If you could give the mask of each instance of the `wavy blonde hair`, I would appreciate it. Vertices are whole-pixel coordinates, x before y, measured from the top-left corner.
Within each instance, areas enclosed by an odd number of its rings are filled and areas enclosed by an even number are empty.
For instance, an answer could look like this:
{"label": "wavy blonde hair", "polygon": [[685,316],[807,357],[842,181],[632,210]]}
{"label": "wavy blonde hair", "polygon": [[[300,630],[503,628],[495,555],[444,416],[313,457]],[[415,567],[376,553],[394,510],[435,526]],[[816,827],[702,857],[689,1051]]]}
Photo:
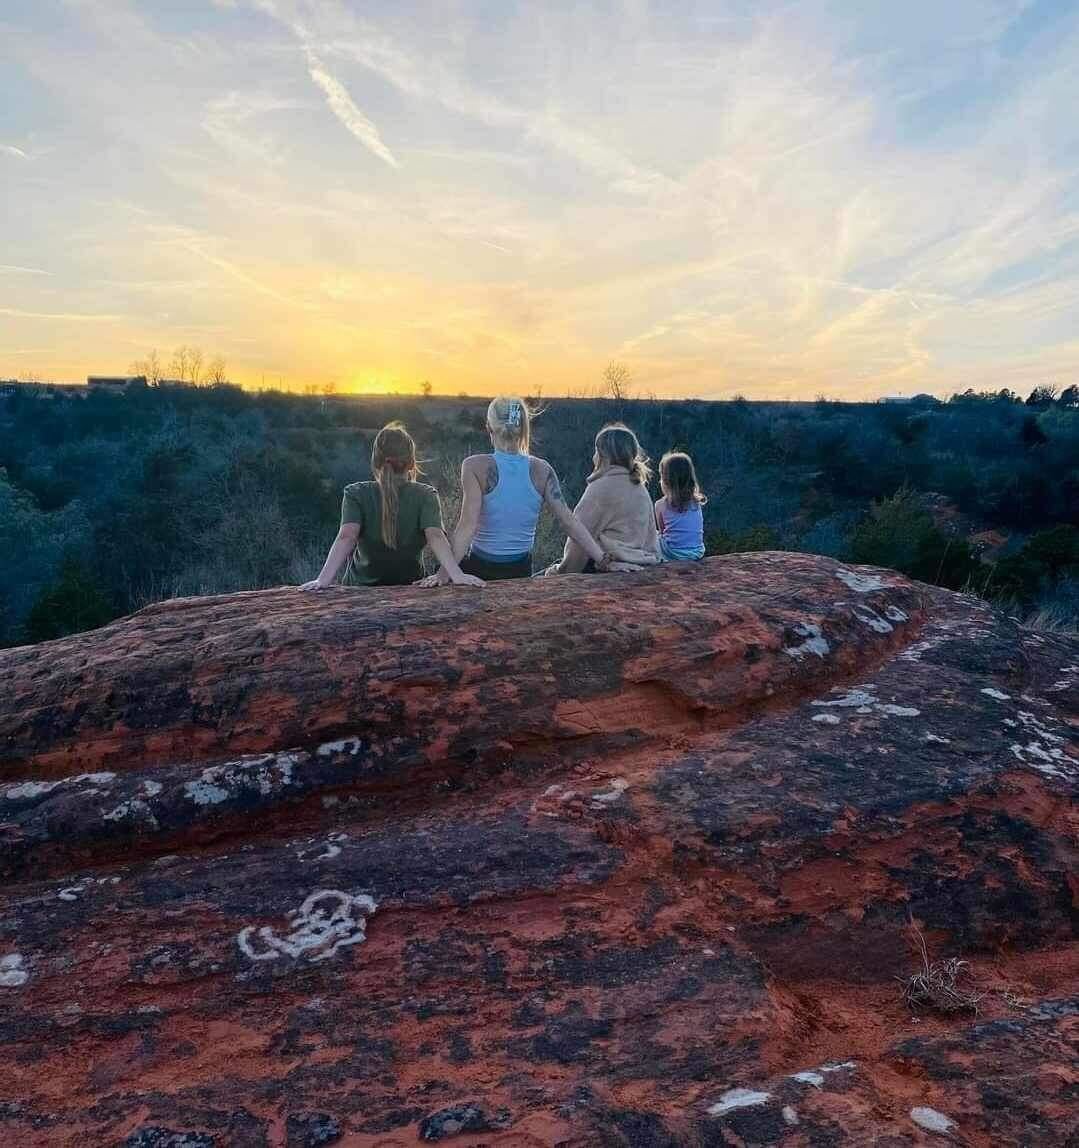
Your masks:
{"label": "wavy blonde hair", "polygon": [[597,467],[604,464],[623,467],[628,470],[631,482],[635,484],[647,485],[652,473],[648,457],[644,452],[635,433],[622,423],[605,425],[595,437],[595,451],[597,462]]}
{"label": "wavy blonde hair", "polygon": [[396,549],[398,541],[399,498],[401,489],[406,483],[415,481],[419,473],[415,442],[402,423],[395,421],[383,427],[376,436],[373,444],[371,462],[373,474],[381,492],[381,538],[387,548]]}

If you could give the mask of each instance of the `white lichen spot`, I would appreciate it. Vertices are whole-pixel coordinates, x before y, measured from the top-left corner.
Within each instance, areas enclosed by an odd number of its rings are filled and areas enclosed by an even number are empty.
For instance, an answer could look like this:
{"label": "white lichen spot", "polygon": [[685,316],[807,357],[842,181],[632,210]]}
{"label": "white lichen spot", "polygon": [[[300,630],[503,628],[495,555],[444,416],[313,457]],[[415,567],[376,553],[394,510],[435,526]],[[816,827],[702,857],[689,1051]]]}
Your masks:
{"label": "white lichen spot", "polygon": [[[94,785],[104,785],[116,779],[116,773],[103,771],[72,776],[53,781],[27,781],[8,786],[3,791],[5,797],[10,800],[16,800],[33,798],[47,794],[60,787],[76,785],[85,782]],[[87,793],[98,792],[94,789],[87,789]]]}
{"label": "white lichen spot", "polygon": [[323,847],[322,851],[312,856],[308,855],[309,849],[302,849],[297,851],[297,856],[299,860],[306,862],[331,859],[341,854],[341,846],[332,842],[327,842]]}
{"label": "white lichen spot", "polygon": [[980,692],[985,695],[996,700],[1005,701],[1011,700],[1010,696],[1003,692],[994,688],[983,688]]}
{"label": "white lichen spot", "polygon": [[253,961],[270,961],[283,956],[315,962],[326,960],[342,948],[362,943],[366,936],[366,920],[377,909],[377,903],[368,894],[354,895],[336,890],[318,890],[307,897],[300,908],[288,916],[290,932],[280,937],[273,928],[248,926],[240,931],[236,940],[242,953]]}
{"label": "white lichen spot", "polygon": [[29,799],[48,793],[61,784],[61,782],[41,782],[29,781],[7,787],[5,791],[5,797],[10,800]]}
{"label": "white lichen spot", "polygon": [[891,633],[894,629],[893,625],[868,605],[857,604],[852,607],[853,614],[864,624],[877,633]]}
{"label": "white lichen spot", "polygon": [[905,611],[893,605],[887,605],[884,611],[886,618],[894,622],[904,622],[909,620],[909,616]]}
{"label": "white lichen spot", "polygon": [[840,724],[841,719],[837,715],[829,713],[821,713],[813,716],[812,721],[819,724],[834,725]]}
{"label": "white lichen spot", "polygon": [[932,1108],[919,1106],[911,1109],[910,1114],[913,1121],[921,1127],[929,1131],[942,1134],[948,1134],[955,1126],[955,1122],[945,1115]]}
{"label": "white lichen spot", "polygon": [[876,698],[864,688],[850,690],[841,697],[830,700],[816,700],[811,704],[818,707],[855,707],[868,706],[876,702]]}
{"label": "white lichen spot", "polygon": [[316,753],[318,757],[326,757],[347,754],[353,757],[360,752],[363,744],[362,739],[355,737],[350,737],[331,742],[324,743],[317,748]]}
{"label": "white lichen spot", "polygon": [[831,1062],[810,1070],[805,1070],[791,1075],[790,1079],[807,1084],[819,1089],[823,1087],[825,1080],[825,1075],[843,1070],[855,1068],[857,1063],[851,1061],[845,1062]]}
{"label": "white lichen spot", "polygon": [[835,577],[852,590],[859,593],[864,593],[885,588],[886,583],[876,575],[861,574],[844,569],[835,572]]}
{"label": "white lichen spot", "polygon": [[72,778],[64,780],[75,783],[84,781],[96,785],[108,784],[116,779],[116,774],[112,772],[105,771],[78,775]]}
{"label": "white lichen spot", "polygon": [[151,797],[159,795],[162,791],[163,787],[161,783],[148,779],[142,781],[143,792],[145,796]]}
{"label": "white lichen spot", "polygon": [[796,1111],[793,1107],[788,1105],[783,1107],[782,1112],[782,1116],[786,1124],[790,1126],[796,1126],[800,1122]]}
{"label": "white lichen spot", "polygon": [[806,655],[811,654],[823,659],[830,651],[830,647],[827,641],[823,636],[820,625],[813,623],[799,623],[794,626],[795,633],[804,640],[796,645],[784,647],[783,652],[796,660],[802,660]]}
{"label": "white lichen spot", "polygon": [[951,744],[951,739],[939,736],[928,731],[924,736],[924,741],[941,744]]}
{"label": "white lichen spot", "polygon": [[77,900],[80,895],[84,892],[84,887],[80,885],[62,888],[57,894],[58,899],[70,902]]}
{"label": "white lichen spot", "polygon": [[921,711],[916,708],[891,704],[879,704],[875,707],[878,712],[891,716],[903,716],[908,717],[919,716]]}
{"label": "white lichen spot", "polygon": [[1070,764],[1066,753],[1055,746],[1045,747],[1036,741],[1031,741],[1025,745],[1011,744],[1010,751],[1019,761],[1043,775],[1067,779],[1075,769],[1065,769],[1060,766]]}
{"label": "white lichen spot", "polygon": [[1020,723],[1029,730],[1033,730],[1038,738],[1057,744],[1065,744],[1066,739],[1054,733],[1048,729],[1044,721],[1028,711],[1019,711],[1018,716]]}
{"label": "white lichen spot", "polygon": [[22,986],[29,978],[29,974],[23,965],[23,957],[17,953],[12,953],[0,958],[0,986],[12,988]]}
{"label": "white lichen spot", "polygon": [[196,780],[185,783],[184,789],[189,799],[199,805],[209,805],[221,803],[229,799],[230,795],[228,790],[204,780]]}
{"label": "white lichen spot", "polygon": [[764,1104],[770,1099],[770,1093],[741,1088],[735,1088],[728,1091],[722,1095],[719,1101],[708,1109],[708,1114],[712,1116],[719,1116],[736,1109]]}
{"label": "white lichen spot", "polygon": [[103,819],[117,821],[132,818],[142,818],[156,825],[157,823],[150,806],[145,802],[137,798],[134,798],[121,804],[103,815]]}
{"label": "white lichen spot", "polygon": [[620,799],[628,786],[628,782],[620,778],[610,780],[607,790],[591,794],[591,803],[594,808],[602,808],[611,804]]}
{"label": "white lichen spot", "polygon": [[946,634],[938,637],[927,638],[914,643],[899,655],[899,660],[915,663],[920,662],[923,654],[930,652],[944,643],[947,639]]}

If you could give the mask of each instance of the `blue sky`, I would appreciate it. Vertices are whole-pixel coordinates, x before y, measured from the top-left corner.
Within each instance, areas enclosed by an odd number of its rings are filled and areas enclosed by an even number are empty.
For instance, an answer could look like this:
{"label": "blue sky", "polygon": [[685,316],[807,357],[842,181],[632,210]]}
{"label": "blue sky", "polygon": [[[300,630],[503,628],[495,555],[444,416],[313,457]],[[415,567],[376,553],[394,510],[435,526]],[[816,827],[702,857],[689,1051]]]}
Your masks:
{"label": "blue sky", "polygon": [[340,389],[413,389],[426,378],[440,391],[577,390],[595,383],[609,359],[627,361],[642,392],[704,396],[839,397],[1077,381],[1079,366],[1079,4],[1033,0],[831,3],[512,3],[321,0],[150,0],[4,0],[0,19],[0,374],[75,379],[188,343],[225,357],[237,381],[298,386],[334,381]]}

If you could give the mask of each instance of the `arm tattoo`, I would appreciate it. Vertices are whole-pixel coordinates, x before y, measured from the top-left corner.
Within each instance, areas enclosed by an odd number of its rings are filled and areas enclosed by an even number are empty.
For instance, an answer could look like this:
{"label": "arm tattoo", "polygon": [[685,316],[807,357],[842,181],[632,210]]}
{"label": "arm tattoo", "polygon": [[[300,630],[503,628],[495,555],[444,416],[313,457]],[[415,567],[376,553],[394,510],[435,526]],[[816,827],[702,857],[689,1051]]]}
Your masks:
{"label": "arm tattoo", "polygon": [[559,480],[552,467],[549,475],[546,490],[546,497],[551,503],[563,502],[563,496]]}
{"label": "arm tattoo", "polygon": [[481,485],[484,494],[487,495],[494,491],[498,483],[498,467],[495,459],[492,457],[487,460],[486,469]]}

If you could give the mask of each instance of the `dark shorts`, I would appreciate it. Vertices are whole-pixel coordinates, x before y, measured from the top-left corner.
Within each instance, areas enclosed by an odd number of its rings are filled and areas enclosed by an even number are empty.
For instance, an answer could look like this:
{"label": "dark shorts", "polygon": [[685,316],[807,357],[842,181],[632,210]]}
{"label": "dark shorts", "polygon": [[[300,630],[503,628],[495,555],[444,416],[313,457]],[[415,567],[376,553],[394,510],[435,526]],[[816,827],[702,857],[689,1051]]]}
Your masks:
{"label": "dark shorts", "polygon": [[524,578],[530,578],[532,574],[532,558],[530,554],[512,562],[499,562],[484,558],[471,552],[459,563],[462,571],[488,581]]}

